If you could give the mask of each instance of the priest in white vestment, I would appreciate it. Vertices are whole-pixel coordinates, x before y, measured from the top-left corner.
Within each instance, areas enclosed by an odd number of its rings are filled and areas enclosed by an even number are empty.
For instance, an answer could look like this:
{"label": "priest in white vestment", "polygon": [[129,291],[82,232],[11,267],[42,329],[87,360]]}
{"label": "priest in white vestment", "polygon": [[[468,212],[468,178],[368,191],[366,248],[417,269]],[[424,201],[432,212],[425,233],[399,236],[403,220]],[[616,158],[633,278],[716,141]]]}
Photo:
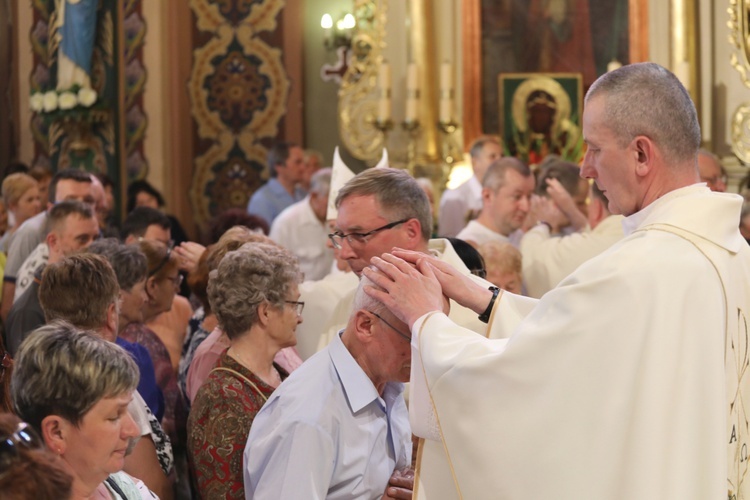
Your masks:
{"label": "priest in white vestment", "polygon": [[[737,230],[742,199],[738,196],[711,192],[698,178],[696,158],[701,136],[695,110],[688,94],[673,74],[652,62],[621,67],[594,82],[584,101],[583,132],[588,148],[580,175],[593,179],[608,197],[611,212],[624,214],[625,239],[584,264],[538,301],[481,289],[436,259],[400,250],[372,261],[382,272],[365,270],[365,274],[389,293],[367,289],[412,328],[411,422],[414,433],[444,445],[450,460],[451,477],[462,499],[659,499],[692,500],[750,498],[747,463],[748,419],[745,408],[750,395],[747,313],[750,308],[750,249]],[[443,314],[443,293],[489,318],[494,337],[509,336],[507,340],[490,340],[458,326]]]}

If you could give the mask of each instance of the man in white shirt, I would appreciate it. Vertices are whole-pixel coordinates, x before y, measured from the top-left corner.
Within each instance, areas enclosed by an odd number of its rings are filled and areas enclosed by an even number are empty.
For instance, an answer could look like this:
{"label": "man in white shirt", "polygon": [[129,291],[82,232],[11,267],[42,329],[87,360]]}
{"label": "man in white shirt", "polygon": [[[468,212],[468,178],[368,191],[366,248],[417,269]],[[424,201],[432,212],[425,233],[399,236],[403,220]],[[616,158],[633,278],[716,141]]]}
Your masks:
{"label": "man in white shirt", "polygon": [[482,207],[482,182],[489,166],[496,160],[502,157],[502,147],[497,137],[484,135],[476,139],[469,148],[474,175],[467,181],[455,188],[446,190],[441,197],[438,220],[438,236],[443,237],[455,237],[468,222],[477,216]]}
{"label": "man in white shirt", "polygon": [[276,243],[288,249],[298,257],[300,269],[304,274],[305,280],[320,280],[330,272],[333,261],[333,253],[326,245],[327,239],[326,215],[331,176],[331,168],[326,168],[316,172],[311,178],[309,194],[302,200],[284,209],[272,223],[269,237]]}
{"label": "man in white shirt", "polygon": [[[520,248],[522,256],[523,278],[528,296],[539,298],[557,285],[583,263],[606,250],[624,237],[622,226],[623,216],[611,214],[607,208],[608,200],[595,183],[590,186],[590,201],[587,214],[589,228],[568,235],[554,236],[550,227],[560,225],[555,220],[562,212],[552,199],[542,199],[538,218],[544,221],[553,221],[546,224],[540,223],[525,233],[521,241]],[[560,196],[567,196],[570,205],[575,206],[569,194],[557,183],[550,189],[556,189]]]}
{"label": "man in white shirt", "polygon": [[[560,500],[598,498],[699,500],[711,498],[750,498],[750,470],[745,466],[749,441],[747,403],[750,399],[747,316],[750,309],[750,249],[736,227],[743,199],[737,195],[712,192],[699,181],[696,163],[701,134],[696,111],[687,91],[673,74],[655,63],[638,63],[604,74],[590,88],[585,99],[583,135],[588,148],[580,174],[595,181],[607,196],[611,212],[624,215],[625,238],[586,263],[539,300],[482,290],[438,261],[422,255],[393,252],[419,264],[417,269],[391,255],[373,261],[386,275],[364,272],[389,294],[367,289],[412,329],[411,420],[413,433],[444,443],[452,461],[453,480],[464,498],[554,498]],[[509,340],[488,340],[452,324],[442,312],[443,293],[476,311],[490,310],[491,329],[509,333]],[[439,417],[439,429],[427,428],[431,413]]]}
{"label": "man in white shirt", "polygon": [[397,320],[384,306],[363,292],[362,287],[370,282],[365,279],[359,286],[354,302],[354,308],[347,325],[326,348],[309,359],[276,390],[254,419],[244,453],[244,481],[246,498],[315,499],[382,498],[411,498],[413,476],[410,472],[412,446],[407,407],[403,398],[404,384],[409,379],[411,350],[406,325]]}
{"label": "man in white shirt", "polygon": [[476,246],[492,241],[503,242],[510,242],[517,246],[520,235],[511,239],[511,235],[521,227],[529,211],[531,195],[534,189],[534,178],[529,167],[519,160],[512,157],[506,157],[498,160],[491,164],[487,170],[482,185],[482,209],[477,219],[469,222],[467,226],[458,233],[457,238],[462,239]]}

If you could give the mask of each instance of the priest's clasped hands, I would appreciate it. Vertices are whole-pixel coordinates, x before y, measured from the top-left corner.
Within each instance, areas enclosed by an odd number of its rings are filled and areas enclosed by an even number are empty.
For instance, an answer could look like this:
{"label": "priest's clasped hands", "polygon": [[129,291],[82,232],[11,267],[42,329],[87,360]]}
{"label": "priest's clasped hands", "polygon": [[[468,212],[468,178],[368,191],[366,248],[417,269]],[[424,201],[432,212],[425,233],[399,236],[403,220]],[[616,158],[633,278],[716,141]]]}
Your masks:
{"label": "priest's clasped hands", "polygon": [[364,275],[383,290],[370,286],[364,288],[367,294],[383,303],[394,314],[411,328],[416,320],[425,314],[435,311],[449,312],[448,299],[452,299],[462,305],[480,313],[485,310],[492,297],[492,292],[479,285],[450,265],[428,254],[395,248],[391,252],[371,259],[371,266],[363,270]]}

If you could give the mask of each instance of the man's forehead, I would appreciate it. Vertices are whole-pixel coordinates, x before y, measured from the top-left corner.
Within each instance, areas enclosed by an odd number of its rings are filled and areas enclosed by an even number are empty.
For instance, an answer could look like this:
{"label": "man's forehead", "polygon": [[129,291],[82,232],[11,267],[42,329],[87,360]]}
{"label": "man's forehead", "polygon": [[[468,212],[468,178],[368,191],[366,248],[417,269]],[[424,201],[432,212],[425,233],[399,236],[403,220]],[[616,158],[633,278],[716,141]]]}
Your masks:
{"label": "man's forehead", "polygon": [[374,222],[386,221],[381,214],[380,205],[374,195],[352,195],[343,199],[339,205],[336,223],[336,227],[341,230],[356,230]]}

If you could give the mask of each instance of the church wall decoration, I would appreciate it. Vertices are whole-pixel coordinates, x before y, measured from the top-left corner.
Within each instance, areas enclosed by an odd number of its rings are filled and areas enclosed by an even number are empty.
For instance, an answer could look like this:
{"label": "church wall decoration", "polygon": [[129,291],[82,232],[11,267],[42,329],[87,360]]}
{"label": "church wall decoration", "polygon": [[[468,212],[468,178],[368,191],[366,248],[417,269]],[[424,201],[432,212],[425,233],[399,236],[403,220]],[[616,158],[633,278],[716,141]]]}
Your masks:
{"label": "church wall decoration", "polygon": [[[146,81],[142,52],[146,29],[141,13],[141,0],[126,0],[121,7],[116,0],[97,0],[88,4],[92,6],[94,23],[93,48],[88,76],[95,100],[91,103],[82,98],[81,85],[77,83],[67,88],[57,88],[60,77],[60,36],[58,25],[59,7],[65,0],[33,0],[33,19],[30,37],[33,54],[33,65],[30,77],[32,116],[30,125],[34,141],[34,163],[47,165],[54,170],[69,168],[80,168],[93,172],[104,172],[117,182],[120,178],[119,144],[123,143],[127,156],[128,180],[145,176],[148,165],[143,153],[143,141],[147,125],[142,96]],[[79,97],[72,109],[63,110],[63,96],[70,90]],[[57,105],[52,109],[39,104],[39,96],[53,100],[56,93]],[[126,113],[126,130],[119,130],[119,113]],[[119,29],[124,29],[124,46],[118,47]],[[125,109],[119,109],[119,92],[124,92]],[[122,57],[126,73],[120,76],[118,69]],[[119,133],[126,135],[121,142]]]}
{"label": "church wall decoration", "polygon": [[195,133],[194,150],[195,164],[190,196],[196,222],[204,226],[213,217],[230,208],[246,208],[251,194],[266,181],[266,148],[278,135],[281,122],[285,116],[290,82],[283,64],[282,51],[275,44],[280,38],[280,28],[277,19],[285,4],[282,0],[256,0],[252,2],[237,2],[226,0],[190,0],[190,6],[195,17],[197,47],[193,51],[193,66],[188,86]]}
{"label": "church wall decoration", "polygon": [[506,154],[517,157],[530,164],[537,164],[549,154],[556,154],[568,161],[578,163],[583,157],[583,144],[581,132],[581,122],[583,99],[582,75],[578,73],[505,73],[498,77],[499,112],[501,135]]}

